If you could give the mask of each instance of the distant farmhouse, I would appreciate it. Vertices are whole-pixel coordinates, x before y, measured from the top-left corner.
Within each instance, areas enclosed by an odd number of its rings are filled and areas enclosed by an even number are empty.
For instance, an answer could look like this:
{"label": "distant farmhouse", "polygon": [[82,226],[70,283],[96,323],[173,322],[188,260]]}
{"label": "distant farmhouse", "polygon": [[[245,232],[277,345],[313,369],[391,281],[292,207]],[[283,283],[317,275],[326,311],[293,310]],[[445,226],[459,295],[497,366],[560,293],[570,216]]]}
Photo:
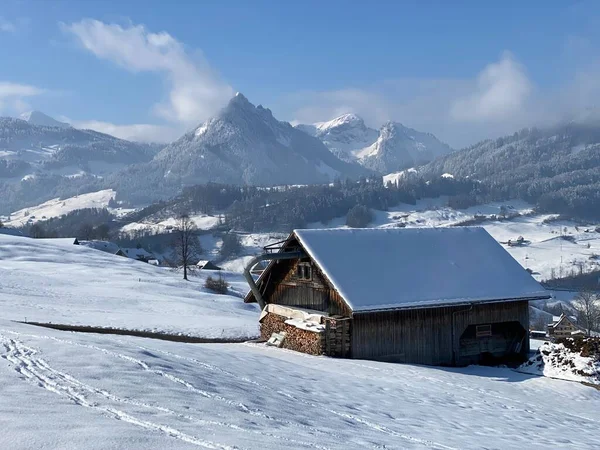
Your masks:
{"label": "distant farmhouse", "polygon": [[108,241],[94,240],[85,241],[83,240],[78,242],[81,245],[118,256],[129,257],[127,258],[135,259],[140,261],[147,262],[158,259],[153,254],[142,248],[131,248],[119,247],[116,243]]}
{"label": "distant farmhouse", "polygon": [[222,268],[216,265],[213,261],[207,260],[200,260],[196,265],[198,269],[205,270],[222,270]]}
{"label": "distant farmhouse", "polygon": [[[262,337],[275,345],[309,353],[343,357],[436,365],[463,365],[512,358],[524,360],[529,350],[529,300],[549,299],[548,293],[482,228],[295,230],[276,250],[252,259],[244,273],[252,289],[244,301],[259,303],[263,310],[260,319]],[[257,261],[270,262],[255,284],[250,271]]]}
{"label": "distant farmhouse", "polygon": [[548,335],[555,338],[566,337],[570,337],[576,335],[582,335],[586,333],[578,326],[574,317],[570,317],[563,313],[559,317],[554,316],[552,323],[548,324]]}
{"label": "distant farmhouse", "polygon": [[149,252],[142,248],[126,248],[122,247],[121,250],[125,256],[139,261],[148,262],[151,260],[155,260],[157,258],[153,254]]}
{"label": "distant farmhouse", "polygon": [[0,226],[0,234],[4,235],[17,236],[23,236],[23,233],[19,230],[14,228],[4,227]]}

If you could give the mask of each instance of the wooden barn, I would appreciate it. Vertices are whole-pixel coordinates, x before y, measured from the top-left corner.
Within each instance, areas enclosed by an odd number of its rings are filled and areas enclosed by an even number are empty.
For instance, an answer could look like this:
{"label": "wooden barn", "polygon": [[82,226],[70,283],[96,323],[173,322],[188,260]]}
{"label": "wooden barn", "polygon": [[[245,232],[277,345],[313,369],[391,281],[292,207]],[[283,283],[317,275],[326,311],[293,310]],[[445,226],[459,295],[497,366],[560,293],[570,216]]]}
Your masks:
{"label": "wooden barn", "polygon": [[315,354],[355,358],[437,365],[463,365],[524,358],[529,350],[529,301],[550,298],[545,290],[482,228],[451,227],[453,228],[295,230],[275,251],[259,256],[249,263],[248,269],[259,260],[270,262],[255,284],[248,270],[245,275],[251,287],[245,302],[258,302],[263,309],[260,320],[262,337],[268,339],[275,333],[279,343],[284,347]]}

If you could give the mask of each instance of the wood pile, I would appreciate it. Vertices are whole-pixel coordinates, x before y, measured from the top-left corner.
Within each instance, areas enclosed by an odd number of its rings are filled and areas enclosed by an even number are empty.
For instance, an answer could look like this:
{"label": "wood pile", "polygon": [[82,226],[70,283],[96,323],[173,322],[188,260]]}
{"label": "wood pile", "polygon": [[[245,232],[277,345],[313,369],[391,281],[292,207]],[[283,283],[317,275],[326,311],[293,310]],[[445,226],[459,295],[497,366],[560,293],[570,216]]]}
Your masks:
{"label": "wood pile", "polygon": [[282,347],[283,348],[289,349],[313,355],[324,355],[325,333],[306,330],[284,323],[288,318],[273,313],[269,313],[262,319],[260,328],[262,338],[268,340],[273,333],[286,332]]}
{"label": "wood pile", "polygon": [[349,318],[331,317],[323,317],[326,326],[323,338],[324,354],[329,356],[344,357],[350,356],[350,329],[351,319]]}

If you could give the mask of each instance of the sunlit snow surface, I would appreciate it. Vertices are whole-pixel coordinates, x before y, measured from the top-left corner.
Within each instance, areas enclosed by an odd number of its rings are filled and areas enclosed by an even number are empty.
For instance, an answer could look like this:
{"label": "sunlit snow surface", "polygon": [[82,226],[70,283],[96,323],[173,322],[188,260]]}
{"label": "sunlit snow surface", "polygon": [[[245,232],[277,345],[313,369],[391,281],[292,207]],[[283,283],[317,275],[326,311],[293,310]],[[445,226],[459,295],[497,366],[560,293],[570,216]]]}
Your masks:
{"label": "sunlit snow surface", "polygon": [[[0,441],[1,449],[189,449],[194,448],[239,449],[349,449],[380,448],[450,449],[597,448],[600,420],[600,391],[575,383],[517,373],[509,369],[473,367],[452,369],[317,357],[255,344],[186,344],[130,337],[63,332],[16,323],[8,319],[23,319],[148,329],[208,336],[256,331],[258,313],[253,305],[244,305],[239,297],[212,295],[201,287],[203,276],[186,284],[177,273],[61,241],[38,240],[0,235]],[[236,292],[244,289],[239,275],[226,274]]]}
{"label": "sunlit snow surface", "polygon": [[207,272],[184,281],[181,273],[82,246],[72,245],[73,240],[57,239],[34,239],[0,234],[0,315],[4,319],[119,328],[181,334],[210,338],[255,337],[258,333],[256,306],[245,304],[240,300],[248,288],[241,275],[223,272],[223,276],[231,283],[230,295],[219,295],[211,293],[202,286]]}
{"label": "sunlit snow surface", "polygon": [[315,357],[253,344],[184,344],[136,338],[60,332],[0,321],[0,420],[2,424],[0,447],[14,449],[49,448],[74,449],[166,449],[211,448],[272,449],[291,448],[344,449],[382,448],[449,449],[597,448],[600,419],[600,391],[579,384],[520,374],[508,369],[474,367],[451,369]]}

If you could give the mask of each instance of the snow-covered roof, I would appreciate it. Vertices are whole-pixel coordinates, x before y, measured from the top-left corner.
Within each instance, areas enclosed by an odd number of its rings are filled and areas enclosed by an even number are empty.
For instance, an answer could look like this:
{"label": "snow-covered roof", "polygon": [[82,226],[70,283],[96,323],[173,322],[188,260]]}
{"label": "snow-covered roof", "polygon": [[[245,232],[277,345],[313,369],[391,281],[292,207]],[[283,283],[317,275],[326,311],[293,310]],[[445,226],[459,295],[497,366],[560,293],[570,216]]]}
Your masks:
{"label": "snow-covered roof", "polygon": [[154,258],[154,255],[143,248],[130,248],[122,247],[121,249],[124,253],[124,254],[130,258]]}
{"label": "snow-covered roof", "polygon": [[214,261],[208,260],[200,260],[196,265],[198,268],[203,269],[208,269],[219,270],[222,269],[213,262]]}
{"label": "snow-covered roof", "polygon": [[113,254],[117,253],[120,247],[115,243],[109,241],[93,240],[79,240],[80,245]]}
{"label": "snow-covered roof", "polygon": [[390,309],[403,309],[468,303],[549,298],[547,293],[483,228],[454,227],[450,228],[294,230],[295,236],[354,312]]}
{"label": "snow-covered roof", "polygon": [[23,234],[20,230],[13,228],[0,227],[0,234],[15,236],[23,236]]}
{"label": "snow-covered roof", "polygon": [[573,326],[577,326],[573,317],[574,316],[568,316],[564,313],[560,315],[562,316],[553,316],[553,323],[548,325],[552,327],[556,327],[564,323],[565,322]]}

